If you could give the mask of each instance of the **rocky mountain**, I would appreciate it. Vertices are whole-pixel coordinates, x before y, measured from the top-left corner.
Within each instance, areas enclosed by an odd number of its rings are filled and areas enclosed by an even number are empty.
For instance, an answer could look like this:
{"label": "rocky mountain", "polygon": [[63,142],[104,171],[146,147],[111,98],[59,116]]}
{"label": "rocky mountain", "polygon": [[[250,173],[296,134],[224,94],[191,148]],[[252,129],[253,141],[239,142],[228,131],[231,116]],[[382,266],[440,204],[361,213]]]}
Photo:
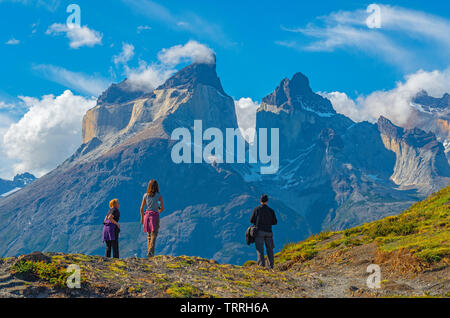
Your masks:
{"label": "rocky mountain", "polygon": [[13,192],[17,191],[31,183],[36,180],[35,176],[29,173],[22,173],[24,174],[19,174],[14,177],[13,180],[6,180],[0,179],[0,197],[5,197],[9,195]]}
{"label": "rocky mountain", "polygon": [[[280,199],[305,217],[314,233],[328,228],[341,229],[397,213],[417,199],[443,184],[430,180],[434,187],[417,183],[410,190],[398,188],[397,179],[392,178],[398,160],[395,152],[384,144],[380,127],[367,122],[355,123],[348,118],[335,112],[328,100],[312,92],[307,79],[303,74],[295,74],[291,80],[285,78],[271,95],[264,98],[257,112],[257,128],[280,128],[280,151],[282,157],[278,174],[261,177],[255,174],[256,168],[241,172],[246,180],[254,180],[258,187]],[[436,157],[429,155],[422,164],[426,165]],[[445,171],[449,164],[442,163]]]}
{"label": "rocky mountain", "polygon": [[444,148],[442,144],[438,142],[435,135],[416,128],[409,130],[394,126],[388,119],[381,117],[378,121],[378,127],[380,131],[383,142],[386,148],[392,151],[396,154],[396,163],[394,169],[394,173],[391,178],[397,184],[404,188],[419,186],[421,190],[427,193],[436,191],[450,183],[450,171],[447,159],[445,155]]}
{"label": "rocky mountain", "polygon": [[[176,255],[186,254],[210,258],[223,262],[241,263],[254,256],[254,249],[245,245],[244,235],[252,209],[256,206],[262,192],[270,193],[270,205],[277,211],[279,223],[276,228],[276,248],[280,249],[283,243],[300,240],[323,229],[342,229],[398,213],[411,204],[447,182],[448,164],[442,158],[442,145],[431,135],[418,130],[411,132],[388,124],[356,123],[335,111],[329,101],[313,92],[305,75],[298,73],[291,79],[284,79],[276,89],[263,100],[257,112],[257,128],[279,128],[279,169],[275,174],[260,174],[261,164],[235,164],[216,161],[191,164],[175,164],[170,153],[177,142],[170,137],[175,128],[185,127],[193,137],[195,120],[202,120],[203,131],[209,128],[225,129],[238,128],[233,99],[226,94],[216,73],[216,64],[194,63],[181,70],[152,92],[137,92],[129,89],[127,80],[112,86],[101,95],[96,106],[87,112],[83,121],[83,143],[75,153],[57,168],[22,190],[0,201],[0,251],[2,255],[17,255],[35,250],[95,254],[104,254],[100,237],[103,218],[108,209],[107,203],[113,198],[119,198],[121,205],[121,256],[145,255],[145,236],[139,223],[139,207],[148,182],[152,177],[159,181],[166,208],[162,218],[156,253]],[[192,140],[184,143],[191,146]]]}
{"label": "rocky mountain", "polygon": [[428,132],[435,134],[439,142],[443,143],[448,160],[450,156],[450,95],[446,93],[440,98],[429,96],[426,91],[421,91],[412,99],[411,103],[412,113],[409,118],[405,128],[410,129],[419,128]]}
{"label": "rocky mountain", "polygon": [[[157,249],[158,253],[171,254],[187,253],[237,263],[248,259],[253,250],[245,245],[244,235],[252,209],[257,205],[260,194],[252,185],[248,184],[227,164],[174,164],[171,158],[171,150],[175,141],[170,140],[171,131],[178,126],[193,130],[194,119],[203,119],[203,130],[213,126],[222,129],[237,126],[233,99],[224,93],[215,70],[215,65],[193,64],[180,71],[151,94],[144,95],[132,101],[122,101],[117,104],[101,103],[86,113],[84,121],[84,142],[76,153],[59,167],[23,190],[4,200],[0,207],[2,217],[0,235],[0,249],[3,255],[13,255],[36,249],[102,254],[103,247],[100,238],[102,221],[108,209],[107,202],[114,197],[120,198],[122,217],[121,250],[123,255],[145,255],[146,238],[139,223],[139,207],[148,182],[152,177],[159,181],[167,212],[163,214]],[[271,205],[279,211],[280,227],[279,242],[287,242],[293,237],[303,238],[310,233],[307,224],[297,212],[274,199]],[[103,100],[111,100],[104,93]]]}

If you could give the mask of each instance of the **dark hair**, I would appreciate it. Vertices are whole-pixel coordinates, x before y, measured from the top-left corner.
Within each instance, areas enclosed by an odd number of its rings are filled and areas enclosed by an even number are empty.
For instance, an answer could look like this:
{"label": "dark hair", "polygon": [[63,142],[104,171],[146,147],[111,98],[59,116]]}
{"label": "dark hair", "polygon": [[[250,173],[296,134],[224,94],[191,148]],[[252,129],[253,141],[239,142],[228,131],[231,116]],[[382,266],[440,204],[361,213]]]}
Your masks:
{"label": "dark hair", "polygon": [[147,192],[148,193],[150,197],[154,197],[155,193],[159,193],[159,188],[158,184],[156,180],[152,179],[149,183],[148,185]]}
{"label": "dark hair", "polygon": [[269,199],[267,194],[263,194],[260,199],[260,202],[264,203],[268,202]]}

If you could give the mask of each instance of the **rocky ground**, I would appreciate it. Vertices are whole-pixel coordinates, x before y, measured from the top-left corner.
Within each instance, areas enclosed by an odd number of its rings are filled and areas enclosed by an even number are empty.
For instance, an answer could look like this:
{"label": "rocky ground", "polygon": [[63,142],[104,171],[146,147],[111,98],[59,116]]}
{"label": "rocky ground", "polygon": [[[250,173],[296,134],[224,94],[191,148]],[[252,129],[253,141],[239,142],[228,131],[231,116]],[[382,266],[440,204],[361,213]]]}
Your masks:
{"label": "rocky ground", "polygon": [[[303,297],[394,297],[427,296],[449,296],[450,286],[450,270],[448,264],[424,270],[420,273],[412,274],[411,270],[401,274],[392,268],[392,264],[385,262],[382,266],[382,282],[380,290],[367,288],[366,280],[369,274],[366,270],[368,265],[372,263],[376,254],[376,246],[368,245],[347,250],[323,251],[312,260],[291,265],[277,265],[275,270],[262,269],[254,265],[240,266],[221,264],[211,260],[184,256],[177,257],[157,256],[149,260],[134,258],[114,260],[96,256],[88,256],[79,254],[37,253],[0,260],[0,297],[136,297],[286,297],[290,298]],[[65,270],[69,264],[78,264],[81,269],[81,289],[70,289],[65,284],[68,275]]]}
{"label": "rocky ground", "polygon": [[[275,256],[275,270],[262,268],[249,261],[242,266],[220,264],[213,260],[184,256],[177,257],[160,255],[149,259],[136,258],[114,259],[78,254],[46,253],[37,252],[19,257],[0,258],[0,297],[199,297],[282,297],[286,298],[307,297],[450,297],[450,186],[420,202],[416,203],[403,213],[342,231],[335,232],[325,231],[300,242],[287,244]],[[77,265],[80,271],[80,288],[69,288],[72,274],[66,270],[71,265]],[[367,269],[375,264],[379,266],[378,288],[369,288],[368,279],[375,274]]]}

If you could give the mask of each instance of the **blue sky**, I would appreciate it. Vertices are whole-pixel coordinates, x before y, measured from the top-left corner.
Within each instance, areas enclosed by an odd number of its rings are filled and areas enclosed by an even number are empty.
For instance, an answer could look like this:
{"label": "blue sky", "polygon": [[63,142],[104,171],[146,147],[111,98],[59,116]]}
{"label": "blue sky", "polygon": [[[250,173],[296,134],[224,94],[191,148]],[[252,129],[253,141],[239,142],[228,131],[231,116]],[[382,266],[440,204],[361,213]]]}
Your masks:
{"label": "blue sky", "polygon": [[[249,1],[244,0],[214,1],[170,1],[128,0],[88,1],[0,0],[0,55],[2,75],[0,79],[0,133],[7,137],[0,141],[0,162],[4,164],[0,171],[0,177],[6,177],[25,169],[41,174],[47,171],[76,148],[79,131],[70,137],[70,146],[58,151],[62,156],[45,163],[43,169],[28,165],[22,153],[32,157],[37,150],[24,151],[15,140],[21,138],[16,131],[30,129],[33,115],[44,109],[48,112],[51,107],[66,109],[57,100],[68,88],[74,97],[83,97],[83,109],[74,113],[73,130],[80,124],[79,114],[94,103],[91,98],[112,82],[118,82],[131,73],[160,64],[158,53],[163,49],[193,41],[213,50],[217,56],[217,70],[226,92],[235,99],[249,98],[256,103],[272,91],[282,79],[300,71],[309,77],[313,91],[345,93],[345,105],[335,107],[367,107],[357,99],[381,91],[399,90],[399,82],[416,87],[406,77],[423,70],[428,76],[433,71],[440,72],[432,80],[424,75],[421,83],[446,79],[450,54],[450,3],[446,1],[391,1],[381,3],[381,28],[370,29],[365,22],[370,1]],[[73,2],[81,7],[81,30],[73,39],[64,28],[68,15],[66,8]],[[439,94],[448,87],[430,85],[427,89]],[[39,127],[45,132],[35,138],[62,131]],[[171,65],[170,70],[182,68],[188,61],[184,55],[183,63]],[[132,53],[117,59],[127,44]],[[25,118],[19,126],[10,127],[20,121],[27,113],[29,120]],[[48,142],[36,148],[53,147]],[[66,94],[60,101],[72,98]],[[45,99],[41,97],[50,94],[53,98]]]}

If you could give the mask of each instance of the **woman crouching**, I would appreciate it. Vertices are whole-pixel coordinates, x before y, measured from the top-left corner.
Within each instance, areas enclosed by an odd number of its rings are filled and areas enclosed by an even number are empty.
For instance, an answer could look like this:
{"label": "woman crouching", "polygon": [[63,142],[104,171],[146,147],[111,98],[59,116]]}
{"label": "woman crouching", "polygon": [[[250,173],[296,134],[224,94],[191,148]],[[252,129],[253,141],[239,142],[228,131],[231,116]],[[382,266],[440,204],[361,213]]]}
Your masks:
{"label": "woman crouching", "polygon": [[104,220],[103,234],[103,240],[106,244],[105,257],[111,257],[111,250],[112,250],[114,258],[119,258],[119,246],[118,242],[120,229],[119,221],[120,217],[120,213],[119,209],[120,205],[118,199],[114,199],[109,202],[110,209]]}
{"label": "woman crouching", "polygon": [[156,238],[158,234],[160,222],[159,214],[164,210],[163,198],[159,192],[159,187],[157,181],[152,179],[148,185],[147,192],[144,194],[140,210],[141,220],[141,224],[143,224],[144,230],[148,235],[147,242],[147,257],[151,257],[154,256],[155,248]]}

